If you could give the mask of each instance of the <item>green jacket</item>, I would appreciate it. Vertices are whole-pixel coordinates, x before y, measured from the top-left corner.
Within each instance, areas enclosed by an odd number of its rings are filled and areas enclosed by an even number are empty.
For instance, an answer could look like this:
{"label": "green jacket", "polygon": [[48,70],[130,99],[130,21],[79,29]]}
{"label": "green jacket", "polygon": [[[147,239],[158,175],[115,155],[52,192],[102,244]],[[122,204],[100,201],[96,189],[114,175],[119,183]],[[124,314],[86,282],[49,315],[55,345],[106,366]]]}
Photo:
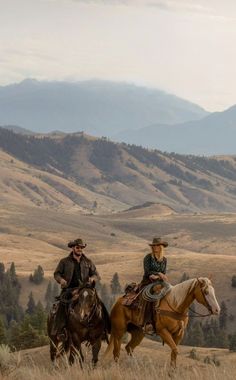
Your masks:
{"label": "green jacket", "polygon": [[166,274],[167,261],[166,257],[163,257],[163,260],[161,261],[156,260],[154,256],[150,253],[151,254],[147,254],[144,258],[143,264],[144,268],[144,272],[143,281],[149,281],[149,276],[153,274],[161,273]]}
{"label": "green jacket", "polygon": [[[72,251],[68,256],[60,260],[60,261],[54,273],[54,278],[59,284],[62,278],[66,280],[68,285],[69,285],[72,279],[73,274],[74,270],[74,262],[73,257]],[[87,281],[88,283],[89,278],[93,276],[95,280],[99,278],[96,268],[92,261],[89,259],[83,254],[80,260],[81,276],[82,284],[86,284]]]}

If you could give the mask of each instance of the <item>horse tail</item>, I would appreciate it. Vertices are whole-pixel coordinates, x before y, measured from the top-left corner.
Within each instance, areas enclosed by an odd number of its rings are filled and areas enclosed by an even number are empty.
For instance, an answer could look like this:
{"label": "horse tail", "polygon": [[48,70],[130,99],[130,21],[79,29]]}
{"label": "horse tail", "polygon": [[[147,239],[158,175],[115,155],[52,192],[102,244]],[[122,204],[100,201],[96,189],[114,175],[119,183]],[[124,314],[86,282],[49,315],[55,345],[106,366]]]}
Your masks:
{"label": "horse tail", "polygon": [[114,337],[113,333],[111,333],[109,343],[104,354],[103,355],[103,360],[107,360],[111,358],[113,352],[114,346]]}

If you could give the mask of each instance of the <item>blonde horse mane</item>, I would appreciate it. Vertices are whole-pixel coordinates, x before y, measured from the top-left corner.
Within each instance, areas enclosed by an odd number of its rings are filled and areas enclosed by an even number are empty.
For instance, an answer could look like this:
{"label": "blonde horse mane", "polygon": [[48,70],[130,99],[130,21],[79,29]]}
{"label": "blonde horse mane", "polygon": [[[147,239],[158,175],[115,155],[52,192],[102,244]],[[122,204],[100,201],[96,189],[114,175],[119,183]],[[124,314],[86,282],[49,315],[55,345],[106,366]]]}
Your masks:
{"label": "blonde horse mane", "polygon": [[186,295],[190,293],[195,287],[197,283],[199,280],[207,285],[211,284],[210,280],[207,278],[199,277],[201,278],[195,278],[187,280],[172,287],[170,291],[167,296],[170,303],[174,308],[178,308],[184,301],[186,297]]}

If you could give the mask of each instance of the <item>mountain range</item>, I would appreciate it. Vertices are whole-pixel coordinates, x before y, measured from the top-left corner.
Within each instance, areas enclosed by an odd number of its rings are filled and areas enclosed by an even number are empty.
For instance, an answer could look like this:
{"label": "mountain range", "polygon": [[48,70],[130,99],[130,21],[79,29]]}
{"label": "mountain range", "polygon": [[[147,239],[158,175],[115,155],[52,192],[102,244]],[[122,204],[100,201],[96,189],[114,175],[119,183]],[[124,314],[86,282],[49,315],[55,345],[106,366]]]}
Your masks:
{"label": "mountain range", "polygon": [[83,131],[93,135],[110,137],[122,130],[135,130],[156,123],[174,124],[202,118],[208,114],[204,109],[195,104],[159,90],[136,86],[131,84],[94,80],[73,83],[65,82],[44,82],[31,79],[27,79],[20,83],[0,87],[0,125],[16,125],[37,132],[46,133],[54,130],[66,132],[74,132]]}
{"label": "mountain range", "polygon": [[222,112],[215,112],[199,120],[185,122],[174,125],[160,124],[154,124],[135,131],[126,130],[116,134],[114,137],[115,140],[144,146],[170,152],[174,152],[184,154],[209,155],[213,155],[236,154],[236,149],[235,145],[236,137],[236,105]]}
{"label": "mountain range", "polygon": [[236,160],[235,156],[213,157],[209,158],[189,155],[171,154],[155,150],[148,150],[138,146],[112,142],[105,138],[94,138],[83,133],[65,134],[37,135],[33,136],[17,134],[4,128],[0,128],[0,148],[7,157],[1,155],[1,180],[0,185],[1,193],[0,202],[6,202],[9,197],[13,200],[25,201],[37,207],[56,208],[65,208],[76,211],[91,212],[95,213],[119,211],[149,202],[165,205],[177,212],[236,212]]}

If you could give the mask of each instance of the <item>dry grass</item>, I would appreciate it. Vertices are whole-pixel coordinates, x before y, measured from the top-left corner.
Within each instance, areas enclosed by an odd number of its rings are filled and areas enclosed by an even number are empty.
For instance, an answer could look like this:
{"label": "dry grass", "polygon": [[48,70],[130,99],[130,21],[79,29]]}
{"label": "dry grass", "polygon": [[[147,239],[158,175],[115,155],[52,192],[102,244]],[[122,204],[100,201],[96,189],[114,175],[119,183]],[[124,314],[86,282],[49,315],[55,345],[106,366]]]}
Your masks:
{"label": "dry grass", "polygon": [[[14,380],[57,380],[67,379],[74,380],[80,379],[87,380],[141,380],[149,378],[156,380],[178,379],[179,380],[197,380],[201,379],[210,380],[233,380],[236,376],[236,354],[230,354],[226,350],[208,349],[196,349],[200,360],[193,360],[188,357],[191,348],[187,347],[180,347],[181,353],[178,360],[178,368],[174,371],[171,370],[169,364],[169,349],[161,347],[158,343],[145,340],[141,347],[137,348],[136,354],[132,358],[127,356],[123,349],[120,360],[118,365],[113,362],[106,364],[99,363],[96,369],[92,369],[90,363],[90,350],[84,348],[85,358],[85,364],[82,371],[78,362],[70,368],[68,361],[64,358],[54,367],[49,361],[48,347],[43,347],[39,349],[28,350],[20,352],[20,360],[13,371],[9,372],[5,371],[8,377],[2,377]],[[220,367],[213,364],[205,364],[203,359],[207,356],[212,357],[216,355],[220,362]]]}
{"label": "dry grass", "polygon": [[27,280],[30,274],[39,264],[43,266],[47,279],[51,278],[54,270],[59,260],[69,252],[65,244],[74,237],[81,236],[89,243],[85,253],[95,262],[103,282],[110,283],[113,274],[118,271],[122,286],[131,281],[140,281],[142,274],[142,263],[144,255],[149,251],[148,243],[156,235],[163,236],[170,242],[166,252],[168,259],[168,273],[170,281],[174,284],[179,280],[182,274],[186,272],[192,277],[213,275],[213,279],[218,300],[226,300],[230,314],[236,314],[236,290],[230,286],[232,275],[236,274],[236,234],[236,214],[216,215],[163,215],[152,219],[143,217],[143,210],[138,210],[133,218],[128,212],[109,216],[99,216],[75,214],[17,205],[0,204],[0,260],[8,267],[13,260],[22,285],[21,303],[25,306],[30,290],[32,290],[36,300],[44,301],[47,280],[40,286],[33,286]]}

